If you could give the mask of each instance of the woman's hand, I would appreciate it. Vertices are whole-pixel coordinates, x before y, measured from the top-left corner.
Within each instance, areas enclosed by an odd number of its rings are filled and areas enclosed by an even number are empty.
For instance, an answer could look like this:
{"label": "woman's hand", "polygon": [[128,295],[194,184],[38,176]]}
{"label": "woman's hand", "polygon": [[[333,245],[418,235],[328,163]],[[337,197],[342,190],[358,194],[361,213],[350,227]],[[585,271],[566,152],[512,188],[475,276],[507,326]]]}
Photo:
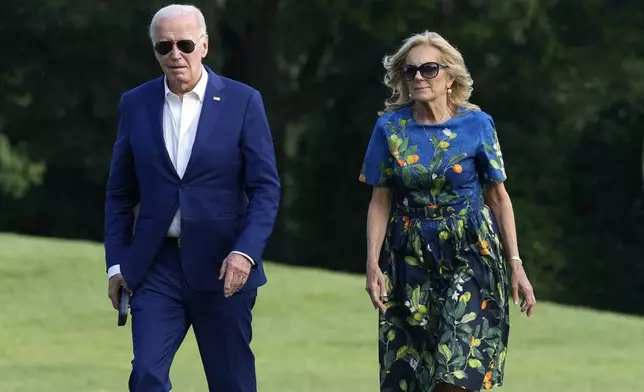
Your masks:
{"label": "woman's hand", "polygon": [[387,294],[384,277],[380,268],[376,262],[367,262],[366,281],[366,290],[370,297],[375,309],[379,309],[384,314],[387,309],[382,300],[386,301]]}
{"label": "woman's hand", "polygon": [[512,283],[513,299],[515,304],[519,304],[519,292],[523,293],[523,298],[521,302],[521,312],[525,312],[529,318],[533,314],[536,300],[532,286],[528,279],[522,264],[512,264]]}
{"label": "woman's hand", "polygon": [[391,188],[379,187],[374,187],[371,200],[369,206],[367,220],[367,259],[366,284],[366,290],[371,298],[374,307],[380,310],[384,314],[387,310],[382,300],[386,301],[387,292],[383,275],[379,265],[378,261],[388,222],[390,212],[391,200],[393,191]]}

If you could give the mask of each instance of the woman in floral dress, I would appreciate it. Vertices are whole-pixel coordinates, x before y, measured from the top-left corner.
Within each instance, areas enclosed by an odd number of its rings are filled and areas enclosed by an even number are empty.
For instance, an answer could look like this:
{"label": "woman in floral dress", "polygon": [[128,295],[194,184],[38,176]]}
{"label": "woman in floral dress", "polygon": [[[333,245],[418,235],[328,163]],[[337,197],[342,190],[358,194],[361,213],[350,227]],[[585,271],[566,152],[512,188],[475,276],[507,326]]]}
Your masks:
{"label": "woman in floral dress", "polygon": [[[430,392],[486,390],[502,384],[508,343],[510,294],[516,305],[522,293],[521,310],[530,316],[536,302],[518,252],[512,205],[504,186],[506,174],[493,118],[468,101],[472,90],[472,81],[460,53],[438,34],[426,32],[409,38],[396,53],[383,59],[386,70],[385,82],[393,92],[378,120],[368,145],[359,180],[374,187],[367,220],[367,290],[375,307],[379,309],[379,350],[381,391]],[[378,263],[383,240],[388,254],[387,267],[382,271]],[[511,287],[508,280],[506,263],[511,266]]]}

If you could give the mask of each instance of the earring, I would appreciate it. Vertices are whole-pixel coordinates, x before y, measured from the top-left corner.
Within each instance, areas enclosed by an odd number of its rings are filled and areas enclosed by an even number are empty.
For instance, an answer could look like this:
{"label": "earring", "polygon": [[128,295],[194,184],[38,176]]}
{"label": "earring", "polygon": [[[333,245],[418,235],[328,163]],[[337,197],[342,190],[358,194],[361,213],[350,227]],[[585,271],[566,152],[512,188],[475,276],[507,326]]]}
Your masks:
{"label": "earring", "polygon": [[452,93],[452,89],[450,88],[448,88],[447,91],[448,94],[451,94]]}

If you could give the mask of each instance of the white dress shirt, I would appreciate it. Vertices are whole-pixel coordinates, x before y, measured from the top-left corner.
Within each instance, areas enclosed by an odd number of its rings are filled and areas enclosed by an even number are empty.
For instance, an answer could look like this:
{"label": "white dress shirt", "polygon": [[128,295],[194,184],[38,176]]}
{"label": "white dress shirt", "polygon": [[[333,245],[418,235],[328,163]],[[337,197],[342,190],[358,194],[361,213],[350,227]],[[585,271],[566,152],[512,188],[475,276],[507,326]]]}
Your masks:
{"label": "white dress shirt", "polygon": [[[208,78],[208,73],[202,65],[201,78],[193,90],[184,94],[182,99],[168,89],[166,78],[164,79],[165,97],[163,112],[163,134],[167,151],[179,177],[183,177],[190,158],[204,100]],[[181,232],[181,216],[179,207],[167,233],[167,237],[179,237]],[[120,264],[108,268],[108,278],[120,272]],[[233,251],[244,256],[254,265],[254,261],[249,256],[241,252]]]}

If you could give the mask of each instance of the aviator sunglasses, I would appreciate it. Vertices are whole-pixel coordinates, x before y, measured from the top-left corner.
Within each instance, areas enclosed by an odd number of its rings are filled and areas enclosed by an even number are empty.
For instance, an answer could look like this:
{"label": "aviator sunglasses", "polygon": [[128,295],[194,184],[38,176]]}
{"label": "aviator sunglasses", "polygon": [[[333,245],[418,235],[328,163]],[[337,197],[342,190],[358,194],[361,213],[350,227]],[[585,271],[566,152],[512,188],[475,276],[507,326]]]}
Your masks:
{"label": "aviator sunglasses", "polygon": [[[164,41],[159,41],[155,44],[155,48],[156,52],[163,56],[169,53],[172,49],[175,44],[173,41],[163,40]],[[195,49],[196,43],[191,40],[180,40],[175,42],[178,49],[182,52],[186,54],[192,53]],[[197,42],[203,37],[202,35]]]}
{"label": "aviator sunglasses", "polygon": [[424,63],[417,67],[417,66],[407,64],[402,67],[401,72],[402,77],[407,81],[414,79],[418,71],[420,71],[421,76],[426,79],[430,79],[436,77],[438,73],[441,68],[447,68],[447,66],[436,62],[428,62]]}

